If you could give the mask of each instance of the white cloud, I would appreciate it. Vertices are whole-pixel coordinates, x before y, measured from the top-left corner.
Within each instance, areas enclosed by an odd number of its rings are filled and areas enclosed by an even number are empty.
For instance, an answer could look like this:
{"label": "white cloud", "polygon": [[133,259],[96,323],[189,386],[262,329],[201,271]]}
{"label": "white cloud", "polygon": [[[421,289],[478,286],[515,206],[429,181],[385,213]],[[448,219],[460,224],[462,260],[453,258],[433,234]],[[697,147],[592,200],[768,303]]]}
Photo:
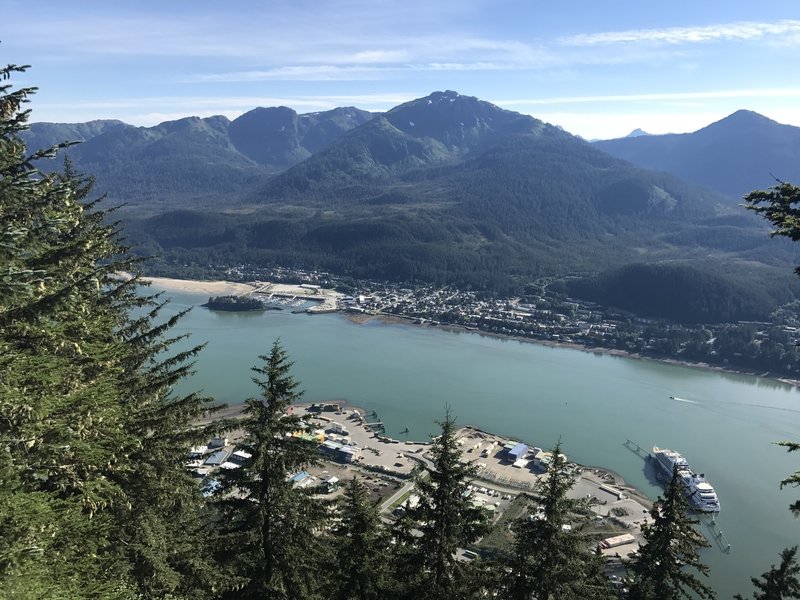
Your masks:
{"label": "white cloud", "polygon": [[357,65],[295,65],[278,67],[269,69],[192,75],[181,79],[180,83],[245,82],[274,81],[356,81],[381,79],[401,73],[416,73],[432,71],[498,71],[520,69],[520,65],[512,63],[484,62],[434,62],[425,64],[396,64],[375,66]]}
{"label": "white cloud", "polygon": [[695,92],[677,92],[601,95],[525,98],[498,100],[494,103],[503,106],[548,105],[598,103],[640,102],[673,101],[730,98],[800,98],[800,87],[796,88],[763,88],[718,90]]}
{"label": "white cloud", "polygon": [[573,46],[589,46],[601,44],[611,44],[645,42],[653,42],[667,44],[679,44],[726,40],[742,41],[759,39],[769,36],[786,36],[795,40],[800,32],[800,20],[782,20],[773,22],[740,22],[690,27],[676,27],[656,29],[638,29],[576,35],[560,39],[561,44]]}
{"label": "white cloud", "polygon": [[367,50],[355,53],[351,58],[349,62],[358,63],[379,63],[400,62],[408,59],[408,53],[404,50]]}

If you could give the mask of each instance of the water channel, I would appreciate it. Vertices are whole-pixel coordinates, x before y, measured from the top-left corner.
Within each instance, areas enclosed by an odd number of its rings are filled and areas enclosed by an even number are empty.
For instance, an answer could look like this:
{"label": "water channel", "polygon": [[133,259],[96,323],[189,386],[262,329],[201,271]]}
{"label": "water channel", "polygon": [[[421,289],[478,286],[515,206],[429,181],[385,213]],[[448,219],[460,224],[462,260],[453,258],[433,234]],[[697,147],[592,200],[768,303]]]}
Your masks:
{"label": "water channel", "polygon": [[[295,362],[293,373],[302,384],[307,402],[341,400],[377,412],[386,425],[388,436],[421,440],[436,432],[435,422],[449,405],[460,424],[470,424],[538,446],[551,447],[560,437],[565,452],[575,462],[609,468],[654,499],[662,490],[646,473],[644,462],[622,445],[629,437],[648,449],[656,445],[681,451],[697,471],[705,473],[718,492],[723,507],[717,521],[733,547],[727,555],[714,547],[703,555],[712,570],[710,582],[721,598],[731,598],[735,592],[750,593],[749,577],[766,571],[784,547],[800,543],[800,519],[793,518],[787,508],[800,490],[777,488],[780,480],[800,467],[800,455],[789,455],[772,441],[800,438],[800,391],[772,380],[508,340],[471,333],[454,333],[428,327],[388,324],[375,320],[357,325],[341,314],[318,315],[292,314],[289,310],[260,313],[219,313],[197,307],[177,325],[178,333],[191,332],[191,343],[207,343],[196,364],[196,373],[182,391],[198,389],[232,405],[255,393],[249,369],[278,337]],[[205,296],[171,292],[171,311],[205,302]]]}

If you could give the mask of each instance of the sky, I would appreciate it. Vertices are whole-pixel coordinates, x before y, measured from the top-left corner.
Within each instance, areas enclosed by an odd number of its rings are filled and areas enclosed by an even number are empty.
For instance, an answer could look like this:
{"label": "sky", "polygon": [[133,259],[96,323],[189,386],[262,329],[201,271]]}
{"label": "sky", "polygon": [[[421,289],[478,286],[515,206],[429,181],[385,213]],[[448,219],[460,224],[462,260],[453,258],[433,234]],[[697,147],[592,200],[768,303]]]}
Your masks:
{"label": "sky", "polygon": [[126,2],[111,0],[0,0],[0,63],[31,64],[30,71],[13,79],[13,86],[37,86],[31,121],[80,122],[107,117],[147,126],[192,115],[236,117],[258,106],[288,106],[303,114],[348,105],[378,112],[437,90],[452,90],[548,121],[587,139],[622,137],[638,127],[650,133],[692,132],[739,109],[753,110],[782,123],[800,126],[800,2],[796,0],[672,0],[668,2],[617,0],[422,0],[277,0],[243,1],[170,0]]}

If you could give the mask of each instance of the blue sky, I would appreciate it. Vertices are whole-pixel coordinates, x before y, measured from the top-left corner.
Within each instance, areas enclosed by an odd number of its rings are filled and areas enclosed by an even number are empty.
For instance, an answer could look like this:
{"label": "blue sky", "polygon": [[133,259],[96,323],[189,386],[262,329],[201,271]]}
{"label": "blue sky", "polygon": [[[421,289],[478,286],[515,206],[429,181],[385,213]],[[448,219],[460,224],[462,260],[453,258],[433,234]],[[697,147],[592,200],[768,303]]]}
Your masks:
{"label": "blue sky", "polygon": [[257,106],[287,105],[302,113],[349,105],[379,111],[437,90],[450,89],[543,119],[587,138],[618,137],[638,127],[653,133],[693,131],[740,108],[752,109],[783,123],[800,124],[800,4],[797,0],[656,2],[620,0],[503,1],[444,0],[242,1],[171,0],[126,2],[104,1],[2,0],[3,18],[0,24],[0,63],[32,64],[32,69],[13,83],[40,87],[32,105],[34,121],[74,122],[113,117],[142,126],[185,116],[223,114],[232,118]]}

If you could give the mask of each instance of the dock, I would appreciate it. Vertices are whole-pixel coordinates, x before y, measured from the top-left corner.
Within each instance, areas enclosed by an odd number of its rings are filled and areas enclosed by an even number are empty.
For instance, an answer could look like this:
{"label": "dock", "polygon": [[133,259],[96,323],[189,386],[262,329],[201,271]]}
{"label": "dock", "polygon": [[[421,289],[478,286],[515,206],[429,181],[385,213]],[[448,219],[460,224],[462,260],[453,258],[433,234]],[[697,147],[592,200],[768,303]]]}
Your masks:
{"label": "dock", "polygon": [[[730,553],[731,549],[731,545],[724,533],[717,523],[714,513],[703,513],[698,521],[706,525],[710,533],[712,538],[720,550],[725,553]],[[633,441],[628,439],[622,444],[627,448],[644,460],[648,460],[652,458],[649,452]]]}
{"label": "dock", "polygon": [[719,526],[713,513],[710,515],[700,519],[707,527],[709,530],[713,539],[721,551],[725,553],[730,553],[731,549],[731,545],[721,528]]}
{"label": "dock", "polygon": [[636,443],[629,439],[628,439],[622,444],[627,448],[645,460],[651,459],[650,453]]}
{"label": "dock", "polygon": [[[380,419],[376,411],[371,411],[364,414],[363,421],[363,426],[368,429],[369,429],[378,433],[385,433],[385,427],[383,422],[378,419]],[[375,419],[371,421],[370,419]]]}

